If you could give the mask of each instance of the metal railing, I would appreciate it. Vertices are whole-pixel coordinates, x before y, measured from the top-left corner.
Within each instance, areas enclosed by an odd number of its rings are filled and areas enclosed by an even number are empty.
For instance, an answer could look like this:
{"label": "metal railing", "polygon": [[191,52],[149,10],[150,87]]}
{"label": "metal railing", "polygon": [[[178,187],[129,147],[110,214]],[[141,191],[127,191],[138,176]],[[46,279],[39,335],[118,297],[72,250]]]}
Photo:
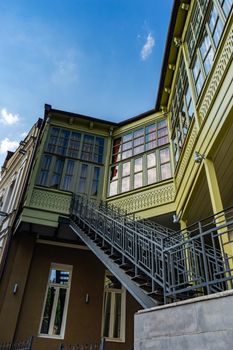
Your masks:
{"label": "metal railing", "polygon": [[61,344],[59,346],[59,350],[105,350],[105,338],[102,338],[100,342],[91,343],[85,344],[67,345]]}
{"label": "metal railing", "polygon": [[12,343],[0,343],[0,350],[31,350],[32,348],[33,337],[30,337],[28,340],[24,341],[16,341]]}
{"label": "metal railing", "polygon": [[185,230],[177,232],[164,228],[159,225],[132,217],[119,210],[102,202],[92,202],[81,196],[73,196],[71,207],[71,218],[79,225],[83,225],[88,232],[92,232],[93,240],[101,240],[103,246],[107,244],[110,249],[109,255],[117,254],[123,262],[127,261],[133,266],[135,276],[142,274],[146,276],[148,282],[151,286],[151,294],[161,287],[164,297],[164,303],[183,298],[188,298],[198,293],[209,294],[233,288],[233,259],[232,254],[233,232],[233,209],[231,208],[223,212],[219,213],[193,225]]}

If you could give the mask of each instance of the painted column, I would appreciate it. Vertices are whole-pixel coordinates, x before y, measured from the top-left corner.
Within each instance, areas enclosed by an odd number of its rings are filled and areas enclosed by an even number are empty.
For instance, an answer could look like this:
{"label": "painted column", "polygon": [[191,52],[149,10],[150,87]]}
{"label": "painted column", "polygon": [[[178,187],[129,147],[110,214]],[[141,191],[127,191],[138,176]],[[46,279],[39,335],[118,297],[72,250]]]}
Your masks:
{"label": "painted column", "polygon": [[[215,170],[213,161],[210,159],[206,158],[204,161],[204,165],[209,191],[214,215],[215,214],[224,210],[222,202],[221,195]],[[222,229],[217,232],[221,233],[220,240],[220,245],[222,250],[227,254],[232,255],[232,245],[230,242],[231,238],[227,232],[224,234],[225,230],[226,231],[226,227]],[[215,219],[215,222],[217,227],[223,225],[225,222],[225,217],[226,216],[222,215]],[[231,260],[229,262],[232,266],[232,262]]]}

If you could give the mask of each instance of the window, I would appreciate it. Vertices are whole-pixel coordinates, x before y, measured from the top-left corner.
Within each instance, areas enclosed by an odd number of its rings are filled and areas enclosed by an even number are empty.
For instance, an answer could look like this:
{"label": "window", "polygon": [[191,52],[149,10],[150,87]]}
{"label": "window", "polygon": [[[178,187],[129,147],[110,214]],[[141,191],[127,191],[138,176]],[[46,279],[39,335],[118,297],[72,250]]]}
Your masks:
{"label": "window", "polygon": [[[224,22],[223,24],[224,16],[220,14],[216,1],[211,1],[197,0],[194,5],[193,12],[189,27],[187,31],[186,40],[188,49],[192,72],[196,90],[197,97],[199,96],[205,81],[212,67],[215,53],[219,44],[223,30]],[[227,1],[220,1],[220,3],[226,16],[228,15],[232,4],[232,0]]]}
{"label": "window", "polygon": [[[178,68],[178,72],[177,79],[175,85],[173,98],[171,108],[172,130],[172,135],[173,147],[175,162],[176,163],[178,162],[181,152],[184,143],[194,114],[194,109],[188,79],[183,57],[182,55]],[[167,166],[163,165],[161,171],[161,177],[165,176],[164,172],[166,167],[169,168],[168,164]],[[197,79],[201,79],[197,75],[201,73],[196,72]]]}
{"label": "window", "polygon": [[223,10],[226,17],[228,17],[229,14],[231,10],[233,4],[233,0],[220,0],[220,4]]}
{"label": "window", "polygon": [[[168,144],[168,132],[166,119],[160,119],[160,120],[135,130],[113,140],[112,157],[112,165],[110,169],[109,196],[112,196],[145,186],[156,182],[162,180],[160,168],[161,164],[160,165],[159,151],[164,145]],[[169,153],[169,147],[166,147]]]}
{"label": "window", "polygon": [[[57,189],[74,192],[80,189],[80,193],[87,193],[94,196],[98,195],[98,189],[100,180],[101,168],[94,165],[97,164],[103,164],[104,144],[104,138],[98,136],[81,133],[57,127],[51,127],[47,143],[45,148],[45,152],[42,158],[40,169],[37,180],[37,184],[41,186],[45,186]],[[87,185],[86,185],[89,180],[91,185],[88,189]],[[82,160],[86,162],[90,162],[93,164],[84,164]]]}
{"label": "window", "polygon": [[93,177],[92,182],[91,192],[91,196],[97,196],[99,187],[100,172],[100,168],[98,167],[94,167]]}
{"label": "window", "polygon": [[116,341],[125,341],[125,317],[126,299],[126,295],[125,290],[118,281],[115,277],[108,272],[106,272],[104,284],[104,293],[103,312],[102,331],[102,335],[109,340]]}
{"label": "window", "polygon": [[[5,234],[1,236],[0,239],[0,263],[2,259],[2,258],[5,245],[6,241],[6,234]],[[0,219],[2,219],[1,216]]]}
{"label": "window", "polygon": [[65,327],[67,312],[70,287],[71,282],[72,266],[68,265],[64,265],[52,264],[50,269],[48,282],[41,323],[40,328],[39,335],[44,336],[62,338],[64,337]]}

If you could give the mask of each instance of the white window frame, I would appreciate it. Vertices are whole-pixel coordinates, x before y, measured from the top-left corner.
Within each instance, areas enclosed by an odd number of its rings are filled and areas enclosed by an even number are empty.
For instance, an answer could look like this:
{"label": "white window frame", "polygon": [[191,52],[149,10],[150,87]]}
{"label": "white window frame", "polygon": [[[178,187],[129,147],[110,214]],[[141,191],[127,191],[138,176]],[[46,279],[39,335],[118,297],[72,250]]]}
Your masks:
{"label": "white window frame", "polygon": [[[69,300],[71,283],[73,266],[72,265],[68,265],[55,263],[51,263],[49,271],[47,286],[44,300],[42,312],[39,329],[38,336],[41,337],[45,338],[64,339],[65,330]],[[46,303],[47,298],[48,290],[50,286],[55,286],[56,290],[55,296],[53,304],[50,322],[48,334],[42,333],[41,334],[41,329],[43,321],[44,314]],[[55,316],[56,311],[59,292],[59,291],[62,288],[67,290],[64,308],[60,334],[56,335],[52,334],[52,330],[54,326]],[[64,271],[69,272],[69,281],[67,285],[63,285],[63,284],[60,285],[50,282],[50,277],[51,271],[52,269]]]}
{"label": "white window frame", "polygon": [[[126,292],[125,288],[121,285],[121,289],[111,288],[107,288],[104,286],[103,304],[102,315],[102,330],[101,332],[103,338],[104,334],[105,314],[105,302],[106,298],[104,297],[108,294],[111,294],[110,316],[109,325],[109,335],[108,337],[104,336],[106,341],[117,342],[121,342],[121,343],[125,342],[125,338],[126,318]],[[119,338],[115,338],[113,337],[114,325],[114,320],[115,308],[116,294],[121,294],[121,317],[120,332],[120,336]],[[111,274],[108,270],[105,274],[105,277],[111,275]],[[105,283],[105,278],[104,281]]]}

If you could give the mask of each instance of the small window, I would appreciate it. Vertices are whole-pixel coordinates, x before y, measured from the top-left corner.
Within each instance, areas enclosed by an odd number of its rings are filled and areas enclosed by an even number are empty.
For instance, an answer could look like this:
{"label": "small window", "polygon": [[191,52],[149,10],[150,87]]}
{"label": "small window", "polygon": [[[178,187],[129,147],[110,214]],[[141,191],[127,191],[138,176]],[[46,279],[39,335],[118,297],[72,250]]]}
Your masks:
{"label": "small window", "polygon": [[42,336],[58,338],[63,338],[64,336],[69,296],[71,280],[72,266],[68,265],[64,265],[52,264],[50,269],[47,288],[42,317],[39,334]]}
{"label": "small window", "polygon": [[107,272],[105,277],[104,290],[103,316],[102,327],[102,335],[107,339],[113,341],[120,341],[125,342],[125,317],[126,299],[125,290],[116,278],[108,272]]}

